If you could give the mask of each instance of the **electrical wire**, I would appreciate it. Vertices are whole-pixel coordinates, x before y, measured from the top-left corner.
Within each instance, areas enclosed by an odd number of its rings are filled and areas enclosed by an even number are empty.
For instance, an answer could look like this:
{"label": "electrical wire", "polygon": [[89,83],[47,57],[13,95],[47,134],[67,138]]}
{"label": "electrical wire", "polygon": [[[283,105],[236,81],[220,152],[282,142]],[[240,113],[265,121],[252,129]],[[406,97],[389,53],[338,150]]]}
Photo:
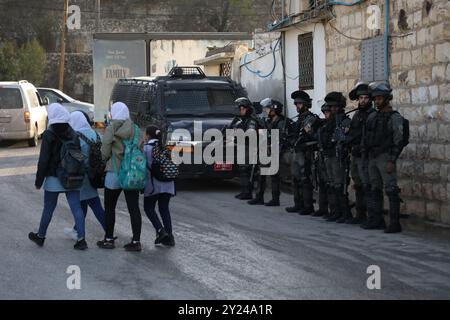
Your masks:
{"label": "electrical wire", "polygon": [[260,70],[253,70],[248,66],[248,62],[247,60],[248,54],[245,54],[244,59],[244,65],[247,70],[252,73],[256,75],[261,78],[267,78],[271,76],[274,72],[276,68],[277,63],[276,62],[276,50],[279,45],[281,45],[281,35],[280,37],[277,41],[273,49],[272,48],[273,60],[273,67],[271,71],[267,74],[265,75],[264,76]]}

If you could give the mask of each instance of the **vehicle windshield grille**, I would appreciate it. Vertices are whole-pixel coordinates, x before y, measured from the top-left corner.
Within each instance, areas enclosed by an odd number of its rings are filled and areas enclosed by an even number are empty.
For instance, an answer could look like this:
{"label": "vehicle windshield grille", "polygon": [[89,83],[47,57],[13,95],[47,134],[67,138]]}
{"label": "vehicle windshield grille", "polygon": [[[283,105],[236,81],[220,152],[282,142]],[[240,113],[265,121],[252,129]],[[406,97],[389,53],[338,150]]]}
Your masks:
{"label": "vehicle windshield grille", "polygon": [[227,113],[234,114],[238,111],[234,107],[234,102],[236,98],[233,90],[220,90],[214,89],[194,90],[182,89],[184,90],[174,89],[170,89],[165,91],[164,95],[165,99],[165,109],[167,114],[188,113],[196,114],[207,113]]}

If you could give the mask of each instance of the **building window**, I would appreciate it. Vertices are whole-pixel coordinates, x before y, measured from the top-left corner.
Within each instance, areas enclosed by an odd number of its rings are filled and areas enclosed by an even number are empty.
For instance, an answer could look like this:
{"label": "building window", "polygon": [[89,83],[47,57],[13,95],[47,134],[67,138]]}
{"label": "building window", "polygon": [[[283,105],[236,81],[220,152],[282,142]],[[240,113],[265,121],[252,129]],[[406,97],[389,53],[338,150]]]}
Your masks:
{"label": "building window", "polygon": [[231,62],[228,62],[220,64],[220,76],[223,77],[231,77]]}
{"label": "building window", "polygon": [[313,48],[313,36],[311,32],[307,34],[299,35],[298,38],[299,64],[299,89],[303,90],[314,89],[314,71]]}
{"label": "building window", "polygon": [[366,82],[379,81],[386,80],[386,60],[385,51],[386,45],[385,41],[384,36],[380,36],[369,39],[363,40],[361,47],[361,80]]}

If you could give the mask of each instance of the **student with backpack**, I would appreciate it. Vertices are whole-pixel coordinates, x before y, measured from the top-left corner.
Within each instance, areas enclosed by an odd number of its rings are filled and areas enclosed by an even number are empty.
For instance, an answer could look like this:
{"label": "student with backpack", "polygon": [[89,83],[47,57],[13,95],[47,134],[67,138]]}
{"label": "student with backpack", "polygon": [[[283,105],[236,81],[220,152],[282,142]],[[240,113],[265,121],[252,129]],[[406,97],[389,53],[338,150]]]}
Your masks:
{"label": "student with backpack", "polygon": [[[146,155],[149,171],[149,177],[144,194],[144,210],[156,231],[156,236],[155,245],[161,244],[171,246],[175,245],[174,237],[172,231],[172,225],[169,204],[171,197],[176,195],[174,180],[178,173],[178,169],[174,163],[170,160],[170,153],[164,150],[161,144],[161,132],[156,126],[151,126],[146,129],[145,140],[148,143],[143,147]],[[155,208],[157,203],[162,220],[161,222],[156,212]]]}
{"label": "student with backpack", "polygon": [[41,247],[44,245],[47,229],[51,221],[53,213],[57,205],[58,198],[60,193],[65,193],[66,197],[75,220],[77,232],[77,241],[73,247],[78,250],[84,250],[88,248],[85,238],[85,221],[82,209],[80,205],[80,191],[85,174],[84,157],[81,151],[79,138],[69,124],[70,116],[69,112],[57,102],[48,106],[48,120],[49,128],[45,131],[43,135],[35,183],[36,190],[40,190],[43,187],[45,191],[44,196],[44,205],[38,233],[33,232],[29,233],[29,239]]}
{"label": "student with backpack", "polygon": [[104,197],[106,218],[106,231],[105,238],[96,244],[103,249],[115,249],[115,243],[114,238],[115,210],[120,194],[124,191],[126,201],[131,220],[131,224],[133,236],[131,242],[123,247],[128,251],[133,251],[137,252],[142,250],[140,240],[142,222],[141,213],[139,207],[139,194],[145,187],[147,173],[145,156],[139,148],[139,142],[140,132],[139,127],[130,120],[129,109],[123,102],[115,102],[111,108],[111,123],[106,129],[103,139],[101,150],[103,158],[106,162],[105,193]]}
{"label": "student with backpack", "polygon": [[[105,217],[105,212],[98,194],[97,188],[102,188],[102,180],[104,184],[104,174],[105,166],[101,152],[101,139],[98,133],[93,130],[86,117],[85,114],[79,111],[75,111],[70,114],[70,121],[69,123],[73,130],[75,130],[80,139],[82,152],[85,157],[86,174],[80,192],[81,207],[86,218],[88,207],[90,207],[101,226],[106,232]],[[65,228],[64,233],[72,239],[77,238],[77,231],[76,226],[73,228]]]}

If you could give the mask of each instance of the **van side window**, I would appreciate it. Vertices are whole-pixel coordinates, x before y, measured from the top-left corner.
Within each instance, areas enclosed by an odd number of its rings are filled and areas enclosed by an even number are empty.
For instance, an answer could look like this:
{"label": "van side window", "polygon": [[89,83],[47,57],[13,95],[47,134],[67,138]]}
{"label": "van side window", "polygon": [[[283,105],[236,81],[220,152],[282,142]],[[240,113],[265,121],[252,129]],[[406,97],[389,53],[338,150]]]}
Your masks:
{"label": "van side window", "polygon": [[20,89],[14,88],[0,88],[0,109],[22,109],[23,107],[23,102],[21,93]]}
{"label": "van side window", "polygon": [[31,89],[29,89],[26,91],[29,101],[30,99],[31,107],[36,107],[40,106],[39,100],[35,91]]}

